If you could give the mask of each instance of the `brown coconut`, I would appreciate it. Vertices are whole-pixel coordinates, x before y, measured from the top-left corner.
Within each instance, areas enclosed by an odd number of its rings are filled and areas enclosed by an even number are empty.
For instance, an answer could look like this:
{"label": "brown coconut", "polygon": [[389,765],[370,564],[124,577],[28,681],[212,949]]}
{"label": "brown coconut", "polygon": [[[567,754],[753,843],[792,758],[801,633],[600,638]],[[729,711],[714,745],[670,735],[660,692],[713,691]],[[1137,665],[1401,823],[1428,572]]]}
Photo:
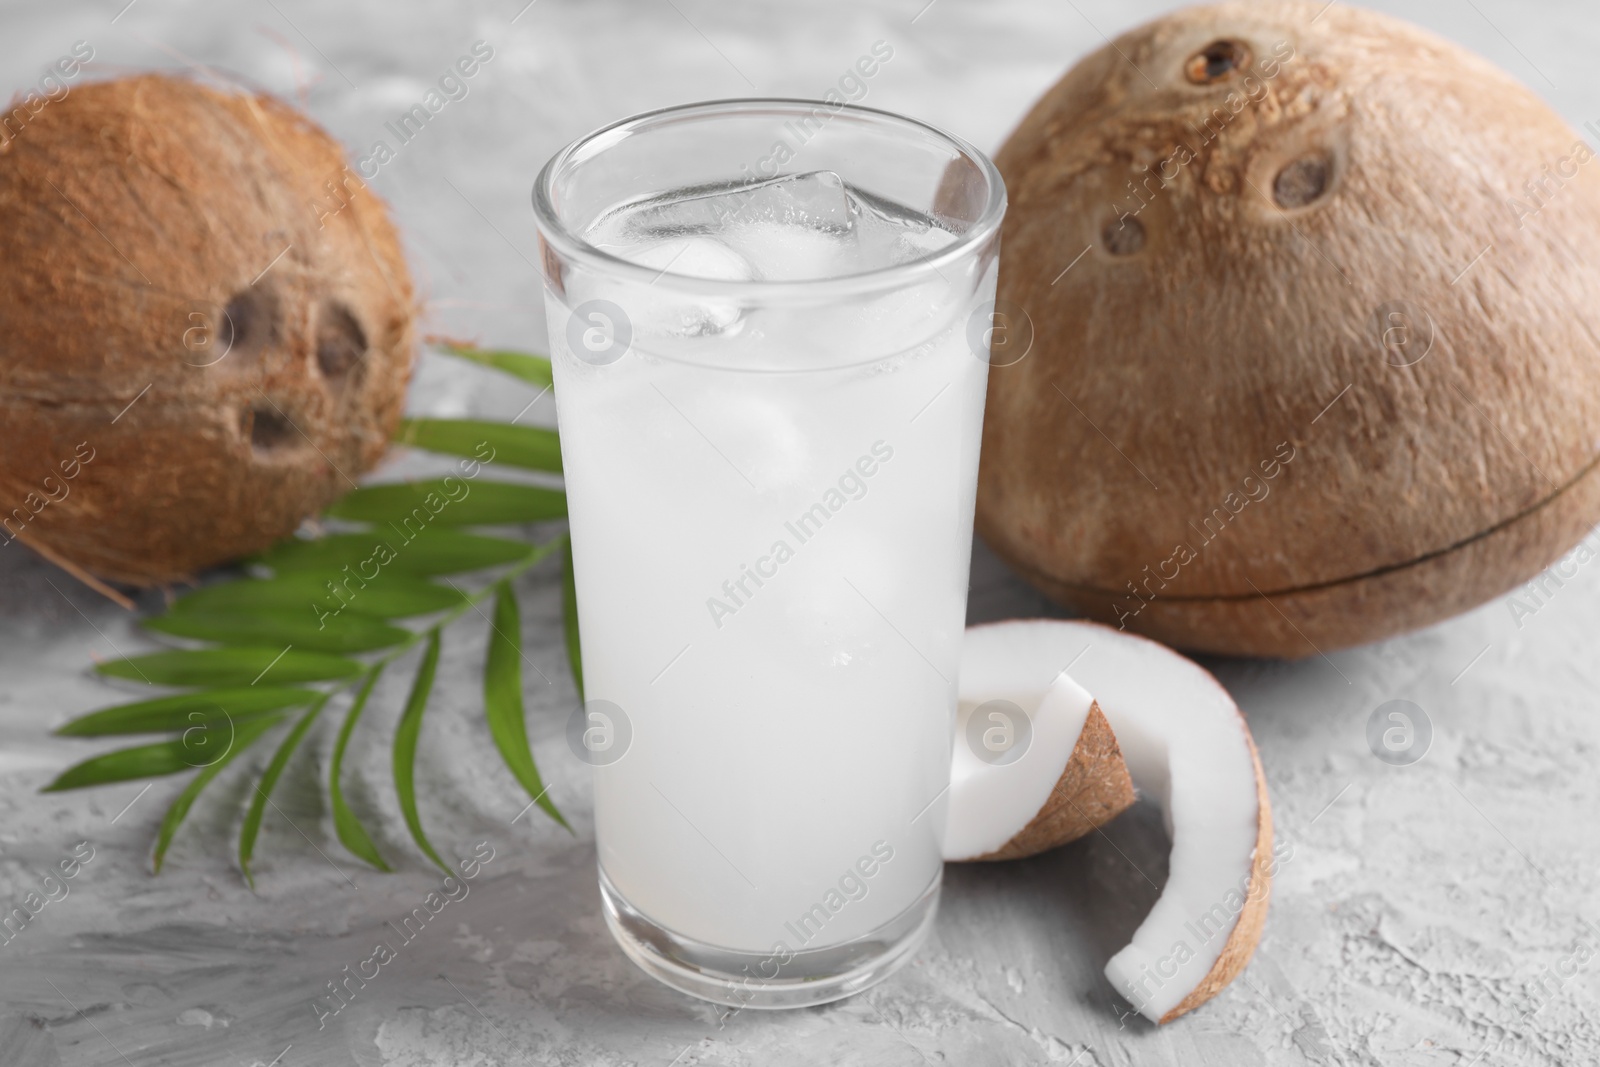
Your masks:
{"label": "brown coconut", "polygon": [[1382,638],[1459,613],[1536,575],[1600,520],[1594,425],[1600,425],[1600,324],[1600,167],[1577,135],[1532,93],[1486,61],[1402,21],[1346,6],[1281,1],[1189,8],[1134,30],[1080,62],[1033,108],[996,158],[1010,193],[1000,284],[1001,310],[1031,318],[1034,342],[1025,359],[991,371],[977,512],[980,535],[1046,593],[1091,615],[1193,650],[1296,657]]}
{"label": "brown coconut", "polygon": [[0,457],[0,544],[18,538],[74,569],[141,585],[162,583],[258,550],[293,531],[301,519],[352,488],[354,479],[378,461],[398,420],[413,358],[413,293],[396,232],[381,201],[347,168],[341,146],[308,118],[271,97],[219,91],[186,79],[149,75],[84,86],[39,111],[0,148],[0,415],[7,443]]}

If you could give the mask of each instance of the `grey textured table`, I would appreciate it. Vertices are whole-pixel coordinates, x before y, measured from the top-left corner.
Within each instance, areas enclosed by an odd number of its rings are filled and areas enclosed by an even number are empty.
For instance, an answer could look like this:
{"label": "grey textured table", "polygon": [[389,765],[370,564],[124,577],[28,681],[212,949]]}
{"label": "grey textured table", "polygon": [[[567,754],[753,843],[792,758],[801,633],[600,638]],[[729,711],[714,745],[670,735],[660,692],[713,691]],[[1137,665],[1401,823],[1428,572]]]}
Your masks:
{"label": "grey textured table", "polygon": [[[937,931],[910,968],[864,996],[825,1008],[731,1019],[645,979],[612,946],[598,913],[585,769],[566,754],[559,732],[573,695],[562,668],[555,575],[537,571],[522,584],[528,657],[554,682],[527,684],[533,743],[576,836],[530,815],[481,724],[475,659],[485,635],[467,626],[444,670],[419,769],[423,801],[437,843],[464,851],[485,840],[496,850],[484,873],[323,1029],[308,1002],[370,953],[377,927],[417,907],[437,879],[407,845],[388,782],[386,741],[404,691],[385,684],[351,755],[356,804],[384,826],[379,845],[405,863],[393,876],[366,870],[337,847],[318,790],[330,737],[286,779],[264,829],[254,893],[228,859],[246,784],[230,777],[197,809],[160,878],[148,873],[153,833],[176,782],[40,796],[38,786],[94,747],[49,736],[52,727],[117,695],[85,672],[92,659],[145,647],[128,615],[14,546],[0,554],[0,899],[8,908],[82,840],[94,850],[69,892],[0,950],[0,1065],[351,1065],[948,1063],[1191,1064],[1585,1064],[1600,1061],[1596,965],[1564,966],[1586,944],[1583,921],[1600,921],[1596,687],[1600,568],[1585,567],[1520,625],[1504,600],[1405,639],[1298,664],[1214,663],[1248,715],[1269,774],[1280,830],[1295,852],[1278,876],[1266,936],[1249,971],[1210,1006],[1162,1030],[1129,1017],[1099,972],[1154,900],[1167,849],[1155,812],[1135,808],[1106,834],[1017,865],[950,870]],[[532,347],[543,337],[527,191],[538,165],[563,142],[607,120],[672,102],[750,94],[819,96],[877,39],[895,48],[865,102],[913,113],[995,148],[1026,106],[1078,56],[1167,4],[1035,0],[713,5],[706,0],[500,0],[479,4],[101,2],[26,6],[11,0],[0,11],[7,89],[24,87],[77,40],[92,42],[99,74],[200,63],[294,96],[359,154],[475,39],[496,50],[466,99],[454,103],[372,181],[400,217],[433,330]],[[1600,114],[1600,85],[1591,76],[1600,19],[1576,0],[1384,3],[1490,56],[1547,97],[1576,126]],[[509,416],[527,400],[432,358],[421,365],[411,406],[427,413]],[[1436,732],[1425,760],[1401,769],[1377,761],[1363,739],[1370,710],[1400,696],[1424,707]],[[1047,612],[1045,605],[980,550],[972,586],[974,619]]]}

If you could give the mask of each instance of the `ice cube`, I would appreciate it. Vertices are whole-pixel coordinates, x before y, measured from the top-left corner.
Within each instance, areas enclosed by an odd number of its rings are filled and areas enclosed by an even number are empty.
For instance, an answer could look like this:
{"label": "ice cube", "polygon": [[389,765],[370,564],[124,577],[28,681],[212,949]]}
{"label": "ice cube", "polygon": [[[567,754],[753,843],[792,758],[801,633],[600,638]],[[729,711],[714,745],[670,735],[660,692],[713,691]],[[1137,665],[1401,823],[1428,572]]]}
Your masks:
{"label": "ice cube", "polygon": [[[854,230],[857,207],[840,176],[826,170],[745,183],[699,186],[624,204],[597,219],[588,232],[590,242],[621,257],[676,273],[722,280],[790,280],[836,276]],[[682,240],[713,237],[726,241],[751,263],[752,275],[728,274],[723,257],[680,255]]]}
{"label": "ice cube", "polygon": [[[799,309],[761,302],[758,294],[689,293],[672,279],[687,277],[734,283],[753,281],[777,282],[844,277],[924,258],[955,240],[955,235],[927,215],[851,186],[831,171],[814,171],[761,181],[697,186],[626,202],[601,215],[585,233],[591,244],[652,271],[649,279],[593,279],[594,298],[604,298],[623,308],[645,350],[672,356],[682,343],[709,337],[742,337],[741,363],[753,356],[749,339],[782,343],[790,350],[814,349],[851,363],[842,353],[868,347],[862,358],[883,356],[918,342],[901,336],[896,324],[906,317],[873,313],[858,301],[844,301],[824,315],[815,307]],[[709,350],[682,351],[686,359],[722,358]]]}
{"label": "ice cube", "polygon": [[693,234],[724,234],[730,229],[754,223],[775,223],[844,234],[851,230],[853,206],[841,178],[832,172],[819,171],[745,183],[721,183],[692,187],[622,204],[595,221],[590,230],[590,242],[609,240],[630,243]]}
{"label": "ice cube", "polygon": [[943,227],[928,215],[851,186],[848,191],[855,209],[854,245],[860,270],[907,263],[932,254],[955,240],[955,234]]}
{"label": "ice cube", "polygon": [[814,171],[754,182],[704,185],[657,195],[618,206],[596,220],[587,235],[591,243],[637,262],[649,262],[673,273],[729,280],[746,280],[743,275],[727,275],[721,257],[679,256],[681,238],[717,237],[746,259],[756,280],[781,281],[839,277],[903,263],[927,256],[953,241],[955,236],[927,215],[849,185],[833,171]]}
{"label": "ice cube", "polygon": [[846,262],[850,250],[851,230],[834,230],[814,229],[786,223],[760,220],[739,225],[728,235],[748,259],[757,264],[762,278],[768,281],[789,281],[834,277],[854,271],[840,269]]}
{"label": "ice cube", "polygon": [[955,236],[928,216],[853,187],[830,172],[816,172],[766,183],[751,191],[745,209],[732,214],[726,239],[754,264],[759,276],[768,280],[798,280],[848,276],[919,259],[952,242]]}
{"label": "ice cube", "polygon": [[665,272],[721,281],[749,281],[755,277],[754,267],[746,258],[721,241],[709,236],[681,236],[640,243],[634,246],[617,246],[605,249],[630,261]]}
{"label": "ice cube", "polygon": [[567,284],[578,302],[586,298],[602,298],[618,306],[626,316],[631,333],[642,340],[703,337],[734,332],[742,320],[745,307],[736,299],[684,293],[659,279],[668,273],[729,282],[751,281],[756,275],[750,262],[721,240],[703,234],[624,240],[618,235],[608,240],[590,240],[603,250],[656,272],[656,278],[646,281],[611,282],[594,276],[577,276]]}

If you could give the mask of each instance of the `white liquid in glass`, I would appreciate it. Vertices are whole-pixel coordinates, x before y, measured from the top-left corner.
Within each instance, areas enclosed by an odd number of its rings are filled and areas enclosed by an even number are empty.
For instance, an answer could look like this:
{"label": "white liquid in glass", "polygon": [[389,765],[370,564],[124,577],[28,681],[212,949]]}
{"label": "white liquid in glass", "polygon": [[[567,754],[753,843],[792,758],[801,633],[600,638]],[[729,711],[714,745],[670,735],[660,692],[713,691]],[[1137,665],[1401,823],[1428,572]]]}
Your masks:
{"label": "white liquid in glass", "polygon": [[[611,301],[626,314],[627,353],[596,360],[613,337],[553,328],[555,381],[578,585],[587,697],[621,707],[633,733],[624,757],[594,771],[600,865],[616,888],[652,921],[680,935],[725,948],[755,951],[830,947],[871,932],[910,908],[938,877],[958,657],[964,622],[976,462],[987,366],[968,341],[969,317],[994,291],[993,269],[980,283],[942,276],[871,299],[841,302],[837,314],[690,296],[661,287],[575,277],[546,306],[555,327],[589,301]],[[847,275],[924,257],[956,238],[924,216],[860,193],[824,172],[729,190],[688,190],[632,202],[602,215],[586,233],[592,245],[657,270],[730,280],[776,281]]]}

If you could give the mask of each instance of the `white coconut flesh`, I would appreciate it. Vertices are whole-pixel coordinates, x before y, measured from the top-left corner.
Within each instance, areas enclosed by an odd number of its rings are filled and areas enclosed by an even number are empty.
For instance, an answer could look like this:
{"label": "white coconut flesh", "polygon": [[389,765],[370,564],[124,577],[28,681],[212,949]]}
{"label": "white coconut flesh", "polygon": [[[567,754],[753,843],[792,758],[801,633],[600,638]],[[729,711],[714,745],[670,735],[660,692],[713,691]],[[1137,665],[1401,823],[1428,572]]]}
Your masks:
{"label": "white coconut flesh", "polygon": [[[994,626],[969,629],[963,644],[944,848],[946,860],[970,860],[993,853],[1009,842],[1045,805],[1076,745],[1094,701],[1089,692],[1062,671],[1065,660],[1044,671],[1026,648],[1014,648]],[[992,702],[1009,702],[1027,718],[1025,744],[1019,735],[1014,711]],[[980,717],[974,730],[973,715]]]}
{"label": "white coconut flesh", "polygon": [[[963,708],[1000,695],[1026,708],[1030,693],[1050,739],[1050,757],[1059,774],[1074,741],[1060,748],[1059,733],[1081,731],[1085,715],[1059,711],[1063,726],[1049,730],[1049,716],[1071,691],[1085,707],[1091,694],[1114,732],[1136,789],[1159,804],[1172,845],[1166,885],[1130,944],[1114,955],[1104,970],[1109,980],[1146,1018],[1163,1022],[1212,972],[1249,899],[1266,888],[1250,885],[1261,817],[1254,752],[1245,723],[1228,692],[1205,669],[1160,644],[1097,624],[1056,620],[1022,620],[975,627],[967,632],[960,691]],[[969,785],[959,792],[953,782],[965,743],[957,736],[949,818],[951,828],[977,823],[981,816],[962,809],[969,803],[995,800]],[[1032,817],[1020,799],[1003,807],[1009,826],[994,825],[967,847],[1006,840]],[[1054,777],[1041,767],[1035,780],[1003,780],[974,757],[967,781],[989,774],[995,785],[1027,790],[1030,802]],[[1073,685],[1068,691],[1059,676],[1068,664]]]}

